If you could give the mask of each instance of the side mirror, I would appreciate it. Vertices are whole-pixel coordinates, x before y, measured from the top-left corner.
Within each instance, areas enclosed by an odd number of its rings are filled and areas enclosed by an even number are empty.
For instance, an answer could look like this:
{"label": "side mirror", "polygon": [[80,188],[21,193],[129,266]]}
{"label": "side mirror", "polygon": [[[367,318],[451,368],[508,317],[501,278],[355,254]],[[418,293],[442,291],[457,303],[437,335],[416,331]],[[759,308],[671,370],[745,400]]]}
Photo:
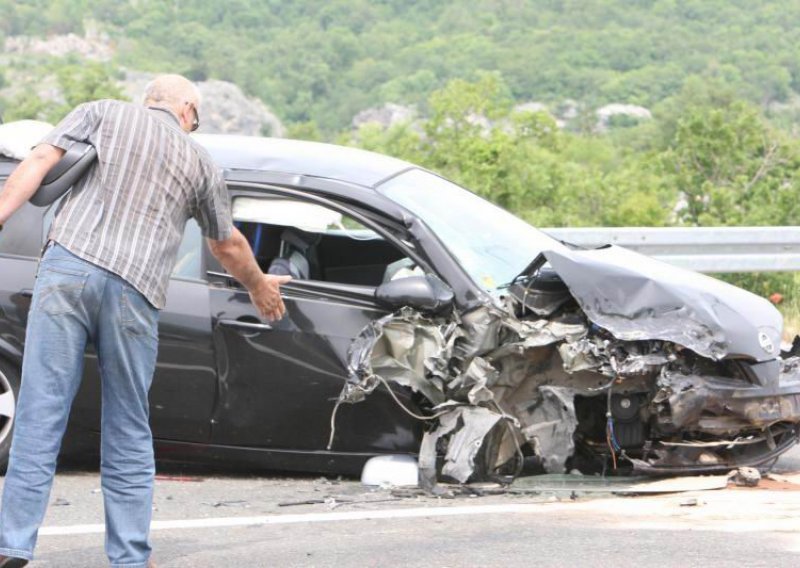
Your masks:
{"label": "side mirror", "polygon": [[411,276],[384,283],[376,289],[375,296],[380,303],[394,310],[408,306],[423,312],[434,313],[444,312],[452,307],[454,299],[454,294],[451,288],[435,276],[427,275],[423,276]]}
{"label": "side mirror", "polygon": [[84,143],[74,143],[64,155],[47,174],[39,188],[29,200],[33,205],[40,207],[50,205],[67,192],[88,170],[94,163],[97,158],[97,151],[92,145]]}

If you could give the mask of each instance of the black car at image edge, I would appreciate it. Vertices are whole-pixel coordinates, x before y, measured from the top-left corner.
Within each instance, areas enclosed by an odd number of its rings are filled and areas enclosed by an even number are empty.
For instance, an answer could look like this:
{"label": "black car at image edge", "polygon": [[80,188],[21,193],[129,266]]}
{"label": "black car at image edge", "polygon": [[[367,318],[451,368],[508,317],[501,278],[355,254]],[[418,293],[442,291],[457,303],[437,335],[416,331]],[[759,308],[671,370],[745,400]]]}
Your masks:
{"label": "black car at image edge", "polygon": [[[621,459],[634,469],[651,473],[714,471],[738,465],[765,465],[796,442],[800,420],[800,367],[795,353],[780,353],[782,317],[766,300],[703,275],[679,269],[617,247],[585,250],[557,241],[470,192],[413,164],[361,150],[311,142],[221,135],[195,136],[225,172],[236,226],[246,235],[263,270],[293,274],[294,280],[282,288],[288,314],[278,322],[262,322],[243,288],[213,259],[193,220],[187,226],[160,321],[160,349],[149,399],[157,459],[263,469],[355,474],[372,455],[419,453],[422,440],[431,439],[437,470],[458,481],[519,472],[532,461],[547,470],[589,469]],[[28,203],[0,231],[0,466],[7,461],[24,344],[24,333],[40,253],[58,204],[40,209]],[[100,383],[94,350],[86,349],[84,379],[73,406],[64,453],[85,458],[97,454],[100,419]],[[478,440],[470,452],[459,452],[458,430]],[[0,157],[0,184],[18,163]],[[460,415],[448,427],[443,413],[457,407]],[[477,414],[495,414],[481,430]]]}

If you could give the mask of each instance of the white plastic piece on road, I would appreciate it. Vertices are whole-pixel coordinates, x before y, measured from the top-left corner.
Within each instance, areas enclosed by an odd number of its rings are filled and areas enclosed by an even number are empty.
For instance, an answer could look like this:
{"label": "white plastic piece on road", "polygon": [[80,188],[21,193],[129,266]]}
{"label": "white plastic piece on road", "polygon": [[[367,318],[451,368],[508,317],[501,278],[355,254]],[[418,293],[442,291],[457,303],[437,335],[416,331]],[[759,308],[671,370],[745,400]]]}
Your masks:
{"label": "white plastic piece on road", "polygon": [[15,159],[22,160],[29,154],[31,149],[46,135],[53,129],[53,125],[46,122],[31,120],[22,120],[4,124],[0,124],[0,155],[7,156]]}
{"label": "white plastic piece on road", "polygon": [[372,486],[392,486],[396,487],[403,486],[418,486],[418,465],[416,459],[408,455],[388,455],[370,458],[362,469],[361,481],[363,485]]}

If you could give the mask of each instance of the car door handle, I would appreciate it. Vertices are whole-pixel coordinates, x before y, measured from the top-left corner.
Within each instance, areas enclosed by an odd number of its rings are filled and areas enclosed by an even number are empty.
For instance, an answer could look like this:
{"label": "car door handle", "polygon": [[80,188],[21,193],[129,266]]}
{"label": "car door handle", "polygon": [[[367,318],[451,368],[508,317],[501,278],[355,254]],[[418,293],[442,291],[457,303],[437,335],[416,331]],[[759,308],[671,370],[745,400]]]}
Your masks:
{"label": "car door handle", "polygon": [[254,331],[269,331],[274,330],[272,326],[265,323],[246,320],[239,320],[223,319],[218,321],[221,326],[241,328],[245,330]]}

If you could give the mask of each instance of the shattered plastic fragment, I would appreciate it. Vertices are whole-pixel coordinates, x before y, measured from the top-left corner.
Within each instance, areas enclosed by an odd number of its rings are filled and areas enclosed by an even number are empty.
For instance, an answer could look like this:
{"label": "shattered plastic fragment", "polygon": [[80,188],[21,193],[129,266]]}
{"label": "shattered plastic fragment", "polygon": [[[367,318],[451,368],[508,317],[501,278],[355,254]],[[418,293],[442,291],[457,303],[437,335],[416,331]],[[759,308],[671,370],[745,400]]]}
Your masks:
{"label": "shattered plastic fragment", "polygon": [[451,436],[441,473],[461,483],[466,483],[474,471],[475,458],[482,446],[484,438],[502,416],[483,407],[459,406],[440,418],[438,427],[435,431],[427,433],[424,439],[420,453],[420,473],[428,478],[422,487],[429,486],[431,473],[435,474],[435,468],[431,469],[431,463],[435,462],[437,442],[447,435]]}
{"label": "shattered plastic fragment", "polygon": [[551,473],[563,473],[567,470],[565,466],[567,459],[574,453],[574,442],[573,438],[577,425],[574,404],[574,390],[548,386],[543,386],[539,388],[541,399],[536,405],[531,415],[533,423],[522,431],[526,438],[532,442],[537,454],[543,457],[545,470]]}

